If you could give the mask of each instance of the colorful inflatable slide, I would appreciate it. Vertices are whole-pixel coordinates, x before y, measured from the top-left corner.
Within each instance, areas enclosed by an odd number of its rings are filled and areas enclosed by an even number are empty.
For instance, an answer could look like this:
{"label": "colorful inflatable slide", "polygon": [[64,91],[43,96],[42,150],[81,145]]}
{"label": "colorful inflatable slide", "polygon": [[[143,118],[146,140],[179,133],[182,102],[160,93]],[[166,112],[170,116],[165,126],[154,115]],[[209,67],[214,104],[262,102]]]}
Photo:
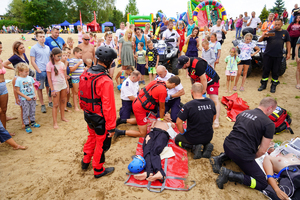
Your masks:
{"label": "colorful inflatable slide", "polygon": [[215,22],[217,18],[222,18],[222,20],[226,20],[227,18],[226,10],[225,9],[221,3],[220,0],[204,0],[206,1],[200,0],[189,0],[187,4],[188,8],[187,17],[189,22],[191,21],[189,20],[194,20],[197,26],[199,26],[201,31],[203,30],[203,27],[208,25],[208,20],[212,20],[213,24]]}

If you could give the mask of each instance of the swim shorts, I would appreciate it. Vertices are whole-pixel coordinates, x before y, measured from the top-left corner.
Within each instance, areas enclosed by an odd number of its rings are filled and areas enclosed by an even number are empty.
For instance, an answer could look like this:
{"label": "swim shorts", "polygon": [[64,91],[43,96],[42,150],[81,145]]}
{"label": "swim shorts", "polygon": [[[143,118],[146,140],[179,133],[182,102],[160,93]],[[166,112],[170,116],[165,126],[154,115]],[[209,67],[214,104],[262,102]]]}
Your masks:
{"label": "swim shorts", "polygon": [[132,105],[132,107],[134,114],[136,118],[137,124],[138,125],[142,126],[147,124],[147,112],[142,106],[139,100],[136,98]]}
{"label": "swim shorts", "polygon": [[237,71],[235,70],[226,70],[225,73],[226,76],[237,76]]}
{"label": "swim shorts", "polygon": [[148,73],[151,74],[156,74],[156,68],[154,67],[148,67]]}
{"label": "swim shorts", "polygon": [[73,78],[71,79],[73,84],[79,83],[80,79],[78,78],[79,79],[75,78]]}
{"label": "swim shorts", "polygon": [[0,85],[0,96],[3,95],[7,94],[8,92],[6,85],[6,84],[5,80],[4,82],[1,82]]}
{"label": "swim shorts", "polygon": [[219,83],[220,82],[217,82],[209,86],[207,86],[207,94],[211,95],[210,94],[218,95]]}

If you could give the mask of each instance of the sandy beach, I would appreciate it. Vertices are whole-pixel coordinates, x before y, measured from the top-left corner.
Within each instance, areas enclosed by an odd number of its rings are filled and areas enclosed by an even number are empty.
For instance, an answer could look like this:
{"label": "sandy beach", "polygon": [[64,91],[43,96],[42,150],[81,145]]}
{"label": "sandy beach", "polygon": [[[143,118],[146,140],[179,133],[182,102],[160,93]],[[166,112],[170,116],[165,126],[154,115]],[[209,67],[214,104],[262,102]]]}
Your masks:
{"label": "sandy beach", "polygon": [[[166,190],[161,193],[153,193],[145,189],[137,188],[124,185],[126,178],[127,167],[131,160],[131,156],[135,154],[138,138],[122,137],[113,142],[111,148],[106,154],[106,162],[104,166],[115,166],[115,171],[112,175],[103,177],[95,180],[91,164],[87,171],[82,171],[80,162],[83,156],[82,150],[88,134],[82,111],[65,113],[69,122],[58,121],[59,129],[53,129],[52,120],[52,110],[48,106],[46,114],[41,113],[39,100],[37,101],[36,122],[42,126],[28,135],[21,127],[20,107],[15,105],[12,83],[7,84],[9,95],[7,115],[11,117],[18,117],[18,119],[7,122],[8,131],[17,133],[13,137],[16,142],[29,147],[27,151],[15,151],[5,143],[0,145],[0,199],[188,199],[224,199],[228,200],[235,199],[267,199],[259,192],[242,185],[231,183],[226,184],[223,190],[219,190],[215,182],[217,175],[213,173],[208,159],[193,160],[190,152],[188,153],[189,165],[189,179],[196,181],[197,185],[188,192]],[[275,94],[270,93],[270,82],[264,91],[258,93],[262,71],[255,69],[247,79],[244,92],[237,91],[239,96],[249,103],[250,109],[254,109],[262,98],[269,96],[276,98],[279,105],[289,111],[293,121],[290,127],[294,130],[295,136],[286,131],[273,137],[277,140],[284,141],[300,135],[300,91],[295,88],[296,82],[295,76],[296,70],[295,61],[289,60],[285,74],[279,78],[281,83],[278,87]],[[223,152],[223,141],[230,132],[234,123],[227,120],[225,107],[221,105],[220,128],[215,130],[212,142],[214,146],[213,156]],[[226,78],[224,58],[229,55],[229,51],[232,46],[232,42],[236,31],[228,32],[222,51],[220,62],[216,68],[220,78],[219,100],[223,96],[229,96],[225,91]],[[0,40],[3,44],[3,52],[0,58],[6,61],[12,54],[12,44],[22,36],[17,34],[0,34]],[[182,102],[185,103],[191,100],[190,90],[191,86],[190,80],[186,78],[186,71],[180,71],[180,77],[186,93],[182,98]],[[30,50],[27,46],[32,46],[37,42],[30,39],[34,35],[24,35],[26,39],[25,43],[27,57],[30,58]],[[119,112],[121,104],[120,93],[115,86],[115,95],[117,112]],[[68,37],[72,37],[77,45],[77,34],[60,34],[65,41]],[[227,161],[225,166],[233,170],[240,171],[236,164]],[[14,71],[8,70],[5,75],[6,81],[14,78]],[[120,125],[119,129],[137,129],[137,126],[125,125]],[[120,69],[120,68],[115,69],[115,76]],[[48,104],[45,92],[44,98]],[[146,76],[146,83],[150,82]],[[103,34],[97,34],[99,38]]]}

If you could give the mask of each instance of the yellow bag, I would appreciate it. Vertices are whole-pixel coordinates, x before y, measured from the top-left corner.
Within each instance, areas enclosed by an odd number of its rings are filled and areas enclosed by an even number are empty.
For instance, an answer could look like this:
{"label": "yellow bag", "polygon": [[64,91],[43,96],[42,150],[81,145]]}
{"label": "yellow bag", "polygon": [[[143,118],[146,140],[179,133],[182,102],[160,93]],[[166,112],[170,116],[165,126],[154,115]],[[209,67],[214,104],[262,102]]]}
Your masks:
{"label": "yellow bag", "polygon": [[187,42],[182,48],[182,52],[186,53],[188,48],[189,40],[189,38]]}

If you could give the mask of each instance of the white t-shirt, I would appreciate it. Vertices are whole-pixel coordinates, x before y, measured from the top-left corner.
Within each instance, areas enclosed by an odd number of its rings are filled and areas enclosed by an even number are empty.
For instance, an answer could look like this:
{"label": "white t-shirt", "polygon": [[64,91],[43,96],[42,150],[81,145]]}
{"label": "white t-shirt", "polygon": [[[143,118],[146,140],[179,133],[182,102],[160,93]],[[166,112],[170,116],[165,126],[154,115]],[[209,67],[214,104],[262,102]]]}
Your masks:
{"label": "white t-shirt", "polygon": [[[177,31],[176,32],[173,28],[171,32],[169,29],[165,30],[163,33],[163,37],[166,39],[175,38],[175,41],[174,42],[170,42],[170,45],[171,43],[173,47],[176,47],[177,43],[177,38],[181,37],[180,36]],[[171,37],[172,32],[173,33],[175,33],[175,35]]]}
{"label": "white t-shirt", "polygon": [[[183,89],[183,87],[181,83],[180,84],[175,87],[176,88],[171,89],[167,89],[167,91],[168,95],[172,95]],[[163,78],[161,78],[161,77],[157,75],[158,76],[154,79],[164,81],[166,82],[170,77],[174,76],[174,74],[167,72],[166,76]]]}
{"label": "white t-shirt", "polygon": [[256,28],[257,28],[257,24],[261,23],[261,22],[260,18],[254,17],[256,18],[251,18],[247,21],[247,25],[249,23],[251,19],[252,19],[251,23],[249,27]]}
{"label": "white t-shirt", "polygon": [[129,77],[127,78],[126,78],[122,84],[121,91],[121,99],[123,100],[127,100],[125,101],[131,100],[127,97],[129,96],[132,96],[137,97],[137,94],[139,90],[139,86],[138,81],[134,83],[134,82],[131,81]]}
{"label": "white t-shirt", "polygon": [[221,41],[222,39],[222,29],[224,29],[225,31],[224,25],[220,25],[219,27],[216,25],[214,25],[211,29],[211,33],[216,33],[217,37],[217,41]]}
{"label": "white t-shirt", "polygon": [[118,37],[118,42],[123,36],[124,38],[125,34],[126,30],[124,29],[125,30],[118,29],[116,32],[115,36]]}

